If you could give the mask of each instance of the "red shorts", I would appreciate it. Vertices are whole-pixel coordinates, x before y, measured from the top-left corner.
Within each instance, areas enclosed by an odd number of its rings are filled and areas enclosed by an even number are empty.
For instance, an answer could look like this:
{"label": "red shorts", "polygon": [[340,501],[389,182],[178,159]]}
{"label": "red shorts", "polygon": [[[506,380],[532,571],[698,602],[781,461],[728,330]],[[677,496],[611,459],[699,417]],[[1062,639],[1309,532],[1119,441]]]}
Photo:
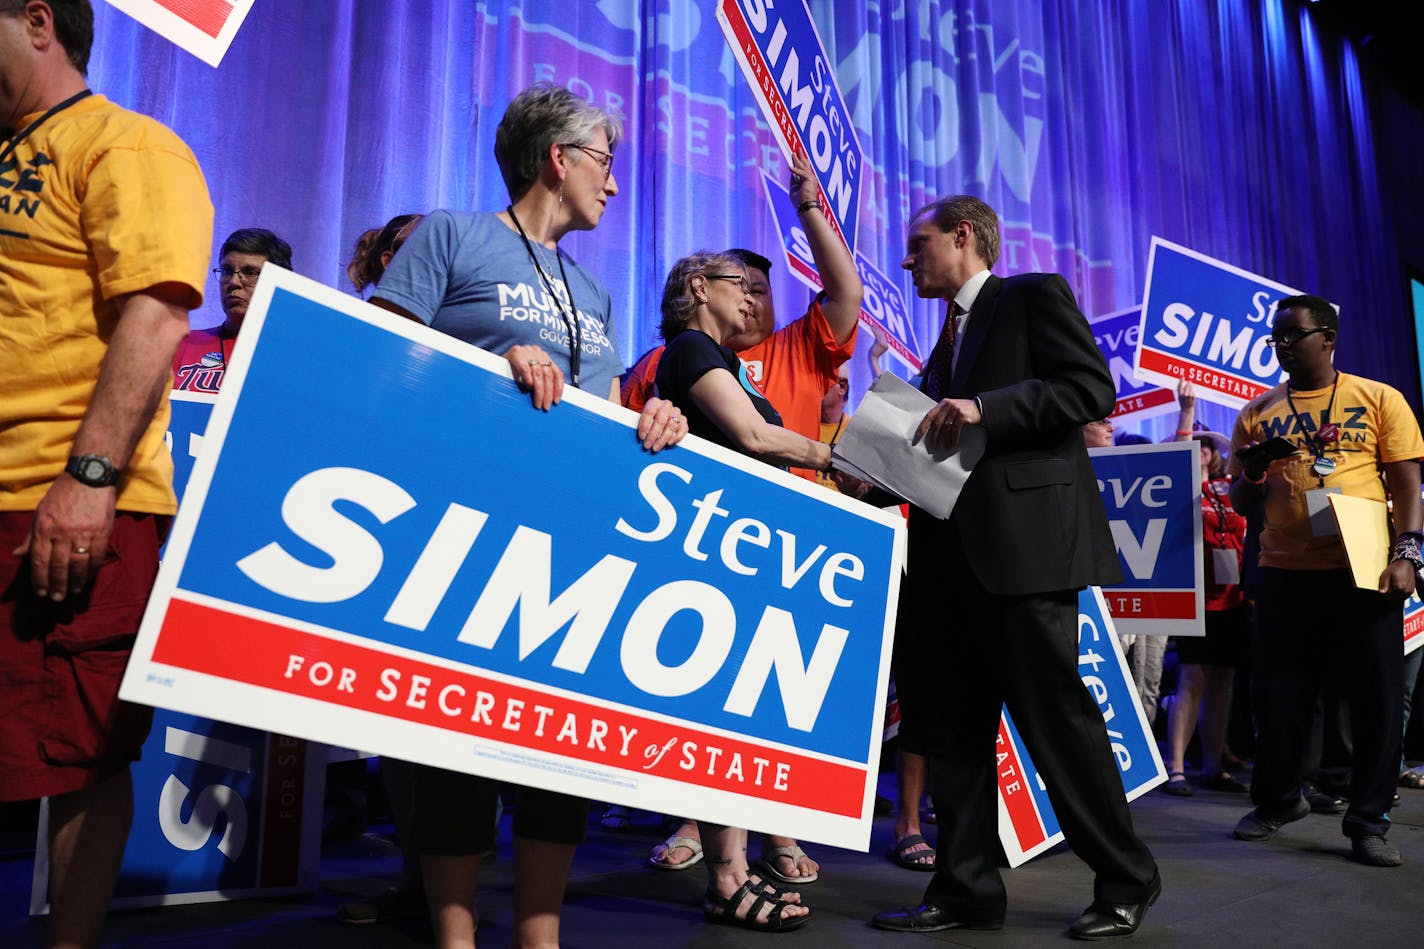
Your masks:
{"label": "red shorts", "polygon": [[12,552],[29,534],[34,512],[0,512],[0,802],[63,794],[95,784],[125,769],[139,754],[152,722],[151,708],[118,701],[118,690],[156,574],[161,536],[170,518],[120,513],[116,516],[107,557],[87,595],[56,603],[33,595],[28,558],[16,558]]}

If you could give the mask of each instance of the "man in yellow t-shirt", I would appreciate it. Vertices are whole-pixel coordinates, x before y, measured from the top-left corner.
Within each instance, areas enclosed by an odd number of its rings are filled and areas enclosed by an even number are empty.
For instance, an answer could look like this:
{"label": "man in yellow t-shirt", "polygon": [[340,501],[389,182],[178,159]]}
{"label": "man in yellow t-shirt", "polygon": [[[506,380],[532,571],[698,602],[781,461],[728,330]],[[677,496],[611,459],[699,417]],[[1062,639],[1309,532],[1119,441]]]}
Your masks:
{"label": "man in yellow t-shirt", "polygon": [[151,711],[117,701],[118,685],[156,572],[159,541],[176,504],[171,484],[172,463],[164,443],[171,359],[188,326],[188,310],[200,305],[213,211],[202,175],[190,150],[168,128],[89,93],[84,78],[94,25],[89,0],[0,0],[0,380],[0,588],[8,592],[0,602],[0,802],[49,796],[51,943],[96,946],[133,812],[129,767],[147,735]]}
{"label": "man in yellow t-shirt", "polygon": [[[1342,830],[1352,841],[1352,859],[1370,866],[1399,866],[1400,852],[1386,840],[1401,752],[1402,602],[1415,587],[1421,536],[1420,467],[1424,444],[1417,421],[1401,395],[1388,385],[1338,371],[1332,366],[1339,319],[1333,307],[1319,296],[1301,295],[1280,300],[1272,324],[1272,342],[1287,380],[1244,406],[1234,429],[1228,472],[1235,478],[1230,499],[1238,511],[1263,505],[1252,663],[1260,735],[1251,792],[1255,808],[1235,826],[1238,839],[1257,841],[1272,838],[1283,824],[1304,817],[1311,809],[1301,793],[1302,771],[1316,697],[1328,675],[1350,706],[1353,749],[1352,785]],[[1329,492],[1382,501],[1391,496],[1396,541],[1376,589],[1357,589],[1328,503]],[[1297,451],[1276,461],[1249,453],[1249,445],[1283,437]]]}

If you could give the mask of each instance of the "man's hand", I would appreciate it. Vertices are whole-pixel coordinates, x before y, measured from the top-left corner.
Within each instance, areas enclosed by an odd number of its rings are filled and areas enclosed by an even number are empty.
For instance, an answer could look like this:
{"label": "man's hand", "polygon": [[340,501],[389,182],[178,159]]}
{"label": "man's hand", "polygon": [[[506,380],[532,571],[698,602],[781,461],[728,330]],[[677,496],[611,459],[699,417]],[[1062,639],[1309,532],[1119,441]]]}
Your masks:
{"label": "man's hand", "polygon": [[650,398],[640,414],[637,430],[637,436],[643,447],[651,452],[656,452],[666,447],[677,444],[689,432],[686,419],[674,404],[669,401],[658,398]]}
{"label": "man's hand", "polygon": [[14,554],[21,557],[29,554],[31,566],[31,581],[36,595],[60,602],[68,597],[82,594],[104,562],[113,524],[117,491],[116,487],[96,488],[84,485],[63,473],[52,485],[37,507],[30,535]]}
{"label": "man's hand", "polygon": [[503,356],[509,362],[514,379],[522,389],[530,393],[534,407],[542,411],[547,411],[561,400],[564,386],[564,377],[560,368],[553,363],[543,349],[536,345],[514,345]]}
{"label": "man's hand", "polygon": [[980,423],[982,417],[977,404],[973,400],[957,399],[943,399],[927,414],[916,429],[914,441],[924,440],[932,452],[948,451],[957,447],[964,425]]}
{"label": "man's hand", "polygon": [[1383,595],[1401,600],[1406,599],[1415,592],[1416,576],[1413,564],[1405,559],[1391,561],[1380,576],[1379,592]]}

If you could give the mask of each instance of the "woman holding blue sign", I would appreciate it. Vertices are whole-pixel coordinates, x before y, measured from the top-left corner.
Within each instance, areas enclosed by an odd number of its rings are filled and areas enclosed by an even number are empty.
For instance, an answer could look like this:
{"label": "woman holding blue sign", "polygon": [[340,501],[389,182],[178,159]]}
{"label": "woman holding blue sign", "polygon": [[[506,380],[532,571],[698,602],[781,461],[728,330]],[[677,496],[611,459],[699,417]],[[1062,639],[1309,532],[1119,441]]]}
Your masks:
{"label": "woman holding blue sign", "polygon": [[[615,341],[609,293],[557,245],[571,231],[595,229],[618,187],[611,168],[622,125],[618,119],[562,88],[540,82],[512,100],[496,132],[495,153],[511,202],[498,214],[437,210],[426,216],[389,264],[372,302],[479,347],[506,356],[516,382],[530,394],[535,408],[546,412],[559,401],[566,383],[617,402],[622,365]],[[421,861],[438,946],[474,946],[474,905],[482,854],[494,848],[498,785],[492,780],[423,766],[416,781],[412,839]],[[514,820],[516,871],[515,945],[558,945],[561,904],[574,850],[584,835],[589,802],[540,789],[523,788]],[[687,431],[680,413],[668,402],[654,399],[644,408],[637,427],[637,438],[652,452],[677,442]]]}
{"label": "woman holding blue sign", "polygon": [[[771,464],[829,471],[831,464],[830,446],[782,428],[781,417],[749,377],[738,356],[723,343],[743,332],[755,308],[744,266],[727,254],[701,252],[685,257],[674,265],[665,284],[660,332],[667,344],[658,366],[656,384],[658,393],[685,408],[690,431],[715,443]],[[709,878],[703,910],[708,921],[765,931],[785,931],[803,925],[812,913],[795,894],[767,882],[751,870],[747,860],[747,830],[701,823]]]}

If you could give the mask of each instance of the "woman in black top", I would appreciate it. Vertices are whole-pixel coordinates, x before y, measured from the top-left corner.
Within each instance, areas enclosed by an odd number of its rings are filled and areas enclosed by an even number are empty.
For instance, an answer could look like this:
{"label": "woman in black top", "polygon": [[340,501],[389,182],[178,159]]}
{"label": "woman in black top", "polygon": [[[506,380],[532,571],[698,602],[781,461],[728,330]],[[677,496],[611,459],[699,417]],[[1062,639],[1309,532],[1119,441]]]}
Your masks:
{"label": "woman in black top", "polygon": [[691,433],[774,465],[829,470],[830,447],[782,428],[781,417],[751,381],[737,356],[721,342],[743,332],[753,306],[744,266],[728,255],[700,252],[679,260],[670,271],[663,295],[661,333],[667,344],[655,377],[658,394],[683,408]]}
{"label": "woman in black top", "polygon": [[[731,256],[702,252],[678,260],[670,272],[663,295],[661,333],[667,344],[656,373],[657,394],[682,407],[690,433],[770,464],[830,470],[830,447],[784,429],[778,412],[750,380],[738,357],[721,342],[743,332],[754,307],[744,266]],[[747,830],[701,822],[701,833],[707,858],[708,884],[703,906],[708,921],[767,931],[786,930],[800,926],[812,915],[797,893],[778,888],[748,866]]]}

